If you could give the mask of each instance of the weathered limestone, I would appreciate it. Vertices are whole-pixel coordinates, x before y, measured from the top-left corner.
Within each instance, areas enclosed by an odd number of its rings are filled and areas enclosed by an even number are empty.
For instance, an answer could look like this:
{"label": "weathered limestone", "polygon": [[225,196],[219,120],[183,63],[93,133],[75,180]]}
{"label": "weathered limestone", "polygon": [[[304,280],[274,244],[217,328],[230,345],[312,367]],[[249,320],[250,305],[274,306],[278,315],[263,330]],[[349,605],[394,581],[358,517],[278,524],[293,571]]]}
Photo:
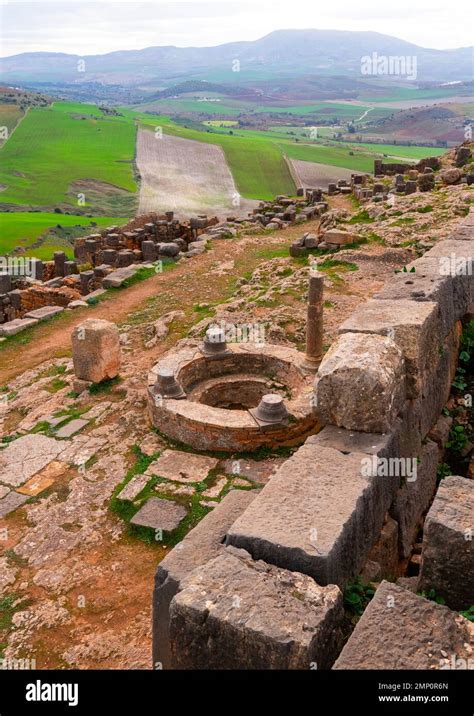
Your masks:
{"label": "weathered limestone", "polygon": [[398,346],[389,338],[376,335],[364,335],[353,333],[347,333],[340,336],[326,354],[319,368],[315,383],[315,409],[322,422],[353,430],[377,433],[383,433],[389,431],[402,407],[405,396],[404,389],[404,363],[402,353]]}
{"label": "weathered limestone", "polygon": [[[299,437],[304,438],[318,423],[311,406],[312,378],[303,365],[304,355],[289,347],[255,342],[227,343],[227,354],[212,359],[190,346],[168,353],[153,368],[148,377],[148,407],[153,425],[170,437],[200,450],[220,450],[228,452],[256,450],[262,446],[276,446],[293,442]],[[258,422],[250,411],[266,393],[264,376],[269,375],[289,388],[292,397],[284,401],[289,420],[278,423]],[[186,399],[165,399],[156,393],[155,385],[158,372],[163,368],[171,370],[186,394]]]}
{"label": "weathered limestone", "polygon": [[132,478],[118,494],[117,497],[118,500],[127,500],[131,502],[139,495],[141,491],[145,489],[151,478],[147,475],[134,475]]}
{"label": "weathered limestone", "polygon": [[452,663],[464,659],[464,669],[468,659],[472,659],[474,643],[474,624],[435,602],[426,600],[399,586],[383,581],[369,604],[336,662],[333,669],[401,669],[405,670],[420,669],[443,669],[456,668]]}
{"label": "weathered limestone", "polygon": [[407,558],[410,553],[417,536],[418,531],[421,526],[423,516],[426,512],[430,504],[436,489],[438,454],[438,446],[428,439],[422,449],[419,464],[415,455],[413,457],[415,470],[400,486],[390,511],[392,516],[399,524],[399,544],[401,556]]}
{"label": "weathered limestone", "polygon": [[320,363],[323,355],[323,307],[324,275],[316,271],[311,271],[309,279],[308,307],[307,311],[306,334],[306,345],[305,366],[316,370]]}
{"label": "weathered limestone", "polygon": [[103,288],[120,288],[128,278],[129,279],[135,275],[136,268],[130,266],[126,267],[123,267],[116,270],[109,274],[103,279],[102,284]]}
{"label": "weathered limestone", "polygon": [[67,258],[65,252],[60,251],[58,252],[54,252],[54,273],[55,277],[65,277],[65,263]]}
{"label": "weathered limestone", "polygon": [[348,231],[334,228],[335,229],[330,229],[324,232],[321,238],[326,243],[338,245],[344,245],[353,243],[360,237]]}
{"label": "weathered limestone", "polygon": [[362,579],[368,581],[380,581],[383,579],[388,579],[393,580],[397,575],[399,558],[398,547],[398,523],[388,515],[381,531],[380,536],[368,555],[368,559],[361,574]]}
{"label": "weathered limestone", "polygon": [[15,319],[4,324],[0,325],[0,336],[8,337],[9,336],[15,335],[37,324],[39,320],[31,318],[24,318],[22,319]]}
{"label": "weathered limestone", "polygon": [[235,669],[244,665],[249,669],[289,669],[330,668],[342,643],[341,623],[343,618],[342,594],[335,585],[321,587],[305,575],[280,569],[260,561],[254,562],[246,552],[230,548],[184,579],[180,591],[172,600],[170,610],[170,632],[174,668],[203,669]]}
{"label": "weathered limestone", "polygon": [[6,448],[0,451],[0,482],[16,487],[20,486],[54,459],[63,450],[64,446],[61,442],[38,433],[25,435],[9,443]]}
{"label": "weathered limestone", "polygon": [[371,299],[360,306],[340,327],[340,333],[354,332],[389,336],[401,349],[405,357],[407,377],[407,394],[411,399],[416,397],[421,393],[423,378],[439,358],[440,326],[438,305],[431,301],[423,301]]}
{"label": "weathered limestone", "polygon": [[7,495],[0,500],[0,519],[4,518],[4,517],[15,510],[22,505],[27,501],[28,497],[27,495],[23,495],[15,491],[10,491]]}
{"label": "weathered limestone", "polygon": [[117,376],[120,368],[120,347],[118,327],[114,324],[100,319],[88,319],[73,330],[72,335],[73,360],[75,376],[81,380],[97,383],[107,379],[111,379]]}
{"label": "weathered limestone", "polygon": [[166,479],[185,483],[194,482],[200,482],[206,479],[210,471],[218,465],[218,459],[203,455],[197,455],[181,451],[167,449],[152,463],[148,467],[145,474],[151,476],[155,475]]}
{"label": "weathered limestone", "polygon": [[346,453],[308,441],[291,458],[284,463],[241,517],[231,526],[226,543],[245,549],[256,559],[261,559],[281,567],[302,572],[311,576],[321,584],[337,584],[341,586],[360,571],[372,546],[377,539],[384,521],[384,516],[393,498],[398,482],[396,477],[366,476],[369,459],[366,453]]}
{"label": "weathered limestone", "polygon": [[62,306],[43,306],[43,307],[33,310],[25,314],[24,318],[29,318],[36,319],[40,321],[47,320],[60,313],[64,310]]}
{"label": "weathered limestone", "polygon": [[452,282],[455,319],[461,318],[467,311],[469,304],[474,298],[474,229],[468,226],[464,229],[460,229],[449,239],[436,243],[423,257],[423,262],[434,259],[433,265],[437,267],[441,276],[448,276]]}
{"label": "weathered limestone", "polygon": [[78,419],[71,420],[63,426],[57,430],[56,435],[59,438],[69,438],[80,430],[88,424],[88,420],[78,418]]}
{"label": "weathered limestone", "polygon": [[235,520],[252,501],[256,493],[252,491],[232,490],[190,533],[159,563],[155,578],[155,586],[153,596],[153,664],[155,669],[159,663],[164,668],[171,667],[171,657],[169,637],[169,606],[172,598],[179,590],[181,581],[193,570],[217,556],[225,549],[223,542],[228,529]]}
{"label": "weathered limestone", "polygon": [[474,481],[459,476],[452,476],[442,479],[434,501],[425,520],[423,538],[422,565],[420,580],[420,590],[434,589],[436,594],[444,598],[448,606],[457,611],[469,608],[474,603]]}
{"label": "weathered limestone", "polygon": [[130,523],[134,525],[148,527],[157,530],[162,530],[167,532],[171,532],[178,527],[179,523],[183,520],[187,513],[186,509],[182,506],[173,501],[155,497],[150,497],[135,515],[131,518]]}

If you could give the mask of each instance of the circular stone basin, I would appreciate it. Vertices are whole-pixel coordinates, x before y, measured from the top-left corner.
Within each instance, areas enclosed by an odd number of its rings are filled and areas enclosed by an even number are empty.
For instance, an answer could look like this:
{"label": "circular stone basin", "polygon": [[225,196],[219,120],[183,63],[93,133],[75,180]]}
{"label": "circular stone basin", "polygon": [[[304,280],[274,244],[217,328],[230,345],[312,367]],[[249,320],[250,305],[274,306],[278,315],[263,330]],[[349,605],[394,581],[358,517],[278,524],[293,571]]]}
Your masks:
{"label": "circular stone basin", "polygon": [[[312,408],[314,374],[304,369],[304,355],[291,348],[275,345],[258,346],[249,343],[228,345],[229,353],[222,358],[205,357],[197,347],[188,347],[166,354],[153,368],[148,377],[148,404],[152,424],[170,438],[184,443],[198,450],[215,450],[231,452],[254,451],[263,446],[270,447],[299,444],[318,427]],[[288,413],[288,419],[278,424],[263,423],[251,412],[268,392],[281,395]],[[157,373],[162,368],[171,369],[185,394],[185,399],[165,398],[157,394],[155,384]]]}

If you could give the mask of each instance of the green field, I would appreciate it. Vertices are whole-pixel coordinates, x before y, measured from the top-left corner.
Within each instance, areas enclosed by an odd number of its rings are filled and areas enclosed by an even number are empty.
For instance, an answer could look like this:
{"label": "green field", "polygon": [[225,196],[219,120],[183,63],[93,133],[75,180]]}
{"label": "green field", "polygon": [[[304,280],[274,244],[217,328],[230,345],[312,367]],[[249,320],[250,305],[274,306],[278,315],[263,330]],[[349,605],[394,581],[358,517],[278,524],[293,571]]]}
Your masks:
{"label": "green field", "polygon": [[[125,118],[102,116],[96,106],[56,102],[52,107],[31,109],[8,141],[0,150],[0,184],[6,187],[0,194],[2,203],[31,207],[53,208],[57,205],[77,207],[79,189],[70,188],[77,180],[103,182],[133,194],[137,191],[133,168],[136,128],[134,123]],[[90,198],[85,187],[85,207],[94,211],[99,210],[92,185]]]}
{"label": "green field", "polygon": [[[284,115],[293,115],[299,117],[309,116],[322,121],[347,121],[359,119],[370,106],[331,102],[310,102],[294,104],[288,102],[270,105],[235,99],[225,96],[220,97],[218,101],[202,101],[196,97],[183,96],[172,99],[168,98],[141,105],[137,109],[165,114],[178,115],[201,114],[218,115],[233,118],[239,115],[265,114]],[[381,118],[392,113],[391,108],[375,107],[371,110],[371,117],[375,119]]]}
{"label": "green field", "polygon": [[[115,217],[105,217],[91,218],[83,216],[63,215],[54,213],[34,212],[15,212],[13,213],[0,213],[0,255],[8,255],[15,247],[21,247],[25,249],[23,256],[34,256],[41,259],[50,259],[55,250],[64,250],[71,258],[73,254],[70,238],[96,232],[98,228],[126,223],[127,219]],[[45,237],[44,244],[31,249],[32,244],[39,243],[40,237]]]}
{"label": "green field", "polygon": [[0,137],[0,147],[8,139],[25,113],[15,104],[5,103],[7,104],[0,104],[0,127],[7,127],[7,138]]}
{"label": "green field", "polygon": [[[33,251],[38,258],[50,258],[55,248],[71,252],[72,241],[76,236],[94,231],[94,221],[98,227],[122,222],[135,213],[138,192],[134,168],[136,126],[161,127],[165,133],[220,146],[224,152],[239,191],[244,198],[269,200],[280,194],[294,195],[296,188],[284,157],[299,159],[364,172],[372,172],[374,158],[386,155],[411,160],[444,153],[442,149],[384,144],[338,142],[329,135],[330,129],[318,130],[318,136],[312,141],[309,127],[292,127],[288,117],[288,126],[275,126],[268,130],[255,130],[210,120],[206,126],[192,120],[179,120],[120,107],[118,116],[106,116],[97,106],[72,102],[55,102],[51,107],[30,109],[0,151],[0,206],[19,212],[0,213],[0,254],[10,252],[17,246]],[[364,107],[319,103],[310,105],[296,105],[286,110],[331,107],[334,112],[364,112]],[[10,106],[3,110],[5,122],[16,123],[19,117],[18,109]],[[52,212],[57,206],[63,210],[88,212],[89,217]],[[85,193],[85,205],[78,207],[77,196],[79,189]],[[24,208],[37,208],[42,212],[24,212]]]}

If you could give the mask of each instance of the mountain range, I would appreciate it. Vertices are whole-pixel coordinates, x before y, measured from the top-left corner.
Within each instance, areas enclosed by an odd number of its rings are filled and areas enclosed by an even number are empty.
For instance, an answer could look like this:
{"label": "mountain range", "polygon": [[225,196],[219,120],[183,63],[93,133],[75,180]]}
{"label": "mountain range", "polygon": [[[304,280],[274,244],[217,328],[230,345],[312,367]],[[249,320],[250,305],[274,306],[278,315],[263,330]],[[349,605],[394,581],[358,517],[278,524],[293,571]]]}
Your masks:
{"label": "mountain range", "polygon": [[[471,80],[473,76],[473,47],[447,50],[428,49],[381,33],[308,29],[275,31],[257,40],[228,43],[211,47],[194,47],[156,46],[138,50],[116,51],[108,53],[85,56],[64,53],[28,52],[0,59],[0,71],[3,83],[82,83],[91,82],[161,90],[178,82],[192,79],[213,82],[247,82],[296,76],[340,76],[361,79],[361,59],[374,53],[381,57],[416,57],[416,81],[449,82]],[[404,80],[403,76],[379,76],[379,79]]]}

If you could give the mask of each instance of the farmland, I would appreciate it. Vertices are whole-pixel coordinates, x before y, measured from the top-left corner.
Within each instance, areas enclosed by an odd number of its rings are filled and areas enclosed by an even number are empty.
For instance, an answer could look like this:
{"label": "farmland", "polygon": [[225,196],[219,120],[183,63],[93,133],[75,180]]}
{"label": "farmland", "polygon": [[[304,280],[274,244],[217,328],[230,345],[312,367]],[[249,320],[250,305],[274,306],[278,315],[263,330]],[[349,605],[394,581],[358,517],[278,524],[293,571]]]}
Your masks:
{"label": "farmland", "polygon": [[29,255],[44,259],[50,259],[54,250],[63,250],[72,258],[72,239],[77,236],[94,231],[101,227],[123,223],[126,219],[114,217],[100,217],[92,219],[84,216],[66,215],[42,212],[13,212],[11,213],[0,213],[0,255],[8,254],[16,248],[24,249],[24,255]]}
{"label": "farmland", "polygon": [[[1,215],[0,251],[8,252],[17,247],[34,248],[37,257],[48,258],[56,247],[70,251],[72,239],[93,221],[99,226],[122,221],[138,212],[157,208],[192,213],[235,210],[229,198],[236,192],[245,200],[268,200],[279,194],[294,195],[296,187],[288,162],[293,160],[307,180],[321,185],[348,172],[372,172],[374,157],[389,156],[414,161],[431,154],[441,154],[443,149],[352,141],[337,141],[338,126],[318,127],[317,134],[300,122],[317,121],[316,111],[322,121],[339,116],[342,129],[370,109],[370,118],[379,110],[360,104],[322,102],[273,107],[252,105],[256,126],[236,119],[236,112],[227,112],[227,104],[236,109],[237,101],[227,98],[221,103],[195,101],[195,105],[220,105],[219,118],[175,118],[124,107],[109,112],[96,105],[67,101],[58,101],[47,107],[30,106],[25,115],[17,105],[0,105],[2,124],[15,130],[0,150],[0,207],[9,212]],[[142,127],[158,131],[164,138],[162,145],[144,143],[141,157],[136,154],[137,127],[140,136],[153,135]],[[275,111],[272,126],[268,126],[267,111]],[[298,112],[300,125],[291,123]],[[153,157],[146,157],[151,146]],[[239,210],[248,208],[244,201]]]}
{"label": "farmland", "polygon": [[[72,208],[82,206],[94,213],[105,213],[97,199],[87,197],[87,188],[82,187],[83,191],[74,191],[73,183],[80,180],[99,182],[116,187],[124,193],[133,195],[136,191],[133,166],[136,130],[134,124],[126,119],[103,117],[96,106],[57,102],[50,108],[31,109],[8,141],[0,150],[0,184],[6,187],[1,194],[2,204],[53,209],[57,206]],[[84,194],[84,203],[78,198],[78,194]],[[133,213],[133,206],[126,206],[128,212]]]}
{"label": "farmland", "polygon": [[142,127],[138,132],[137,153],[137,163],[141,178],[139,212],[144,213],[155,210],[165,211],[171,206],[176,213],[186,215],[205,212],[228,215],[246,207],[240,205],[235,184],[221,148],[215,145],[167,135],[157,138],[153,132]]}

